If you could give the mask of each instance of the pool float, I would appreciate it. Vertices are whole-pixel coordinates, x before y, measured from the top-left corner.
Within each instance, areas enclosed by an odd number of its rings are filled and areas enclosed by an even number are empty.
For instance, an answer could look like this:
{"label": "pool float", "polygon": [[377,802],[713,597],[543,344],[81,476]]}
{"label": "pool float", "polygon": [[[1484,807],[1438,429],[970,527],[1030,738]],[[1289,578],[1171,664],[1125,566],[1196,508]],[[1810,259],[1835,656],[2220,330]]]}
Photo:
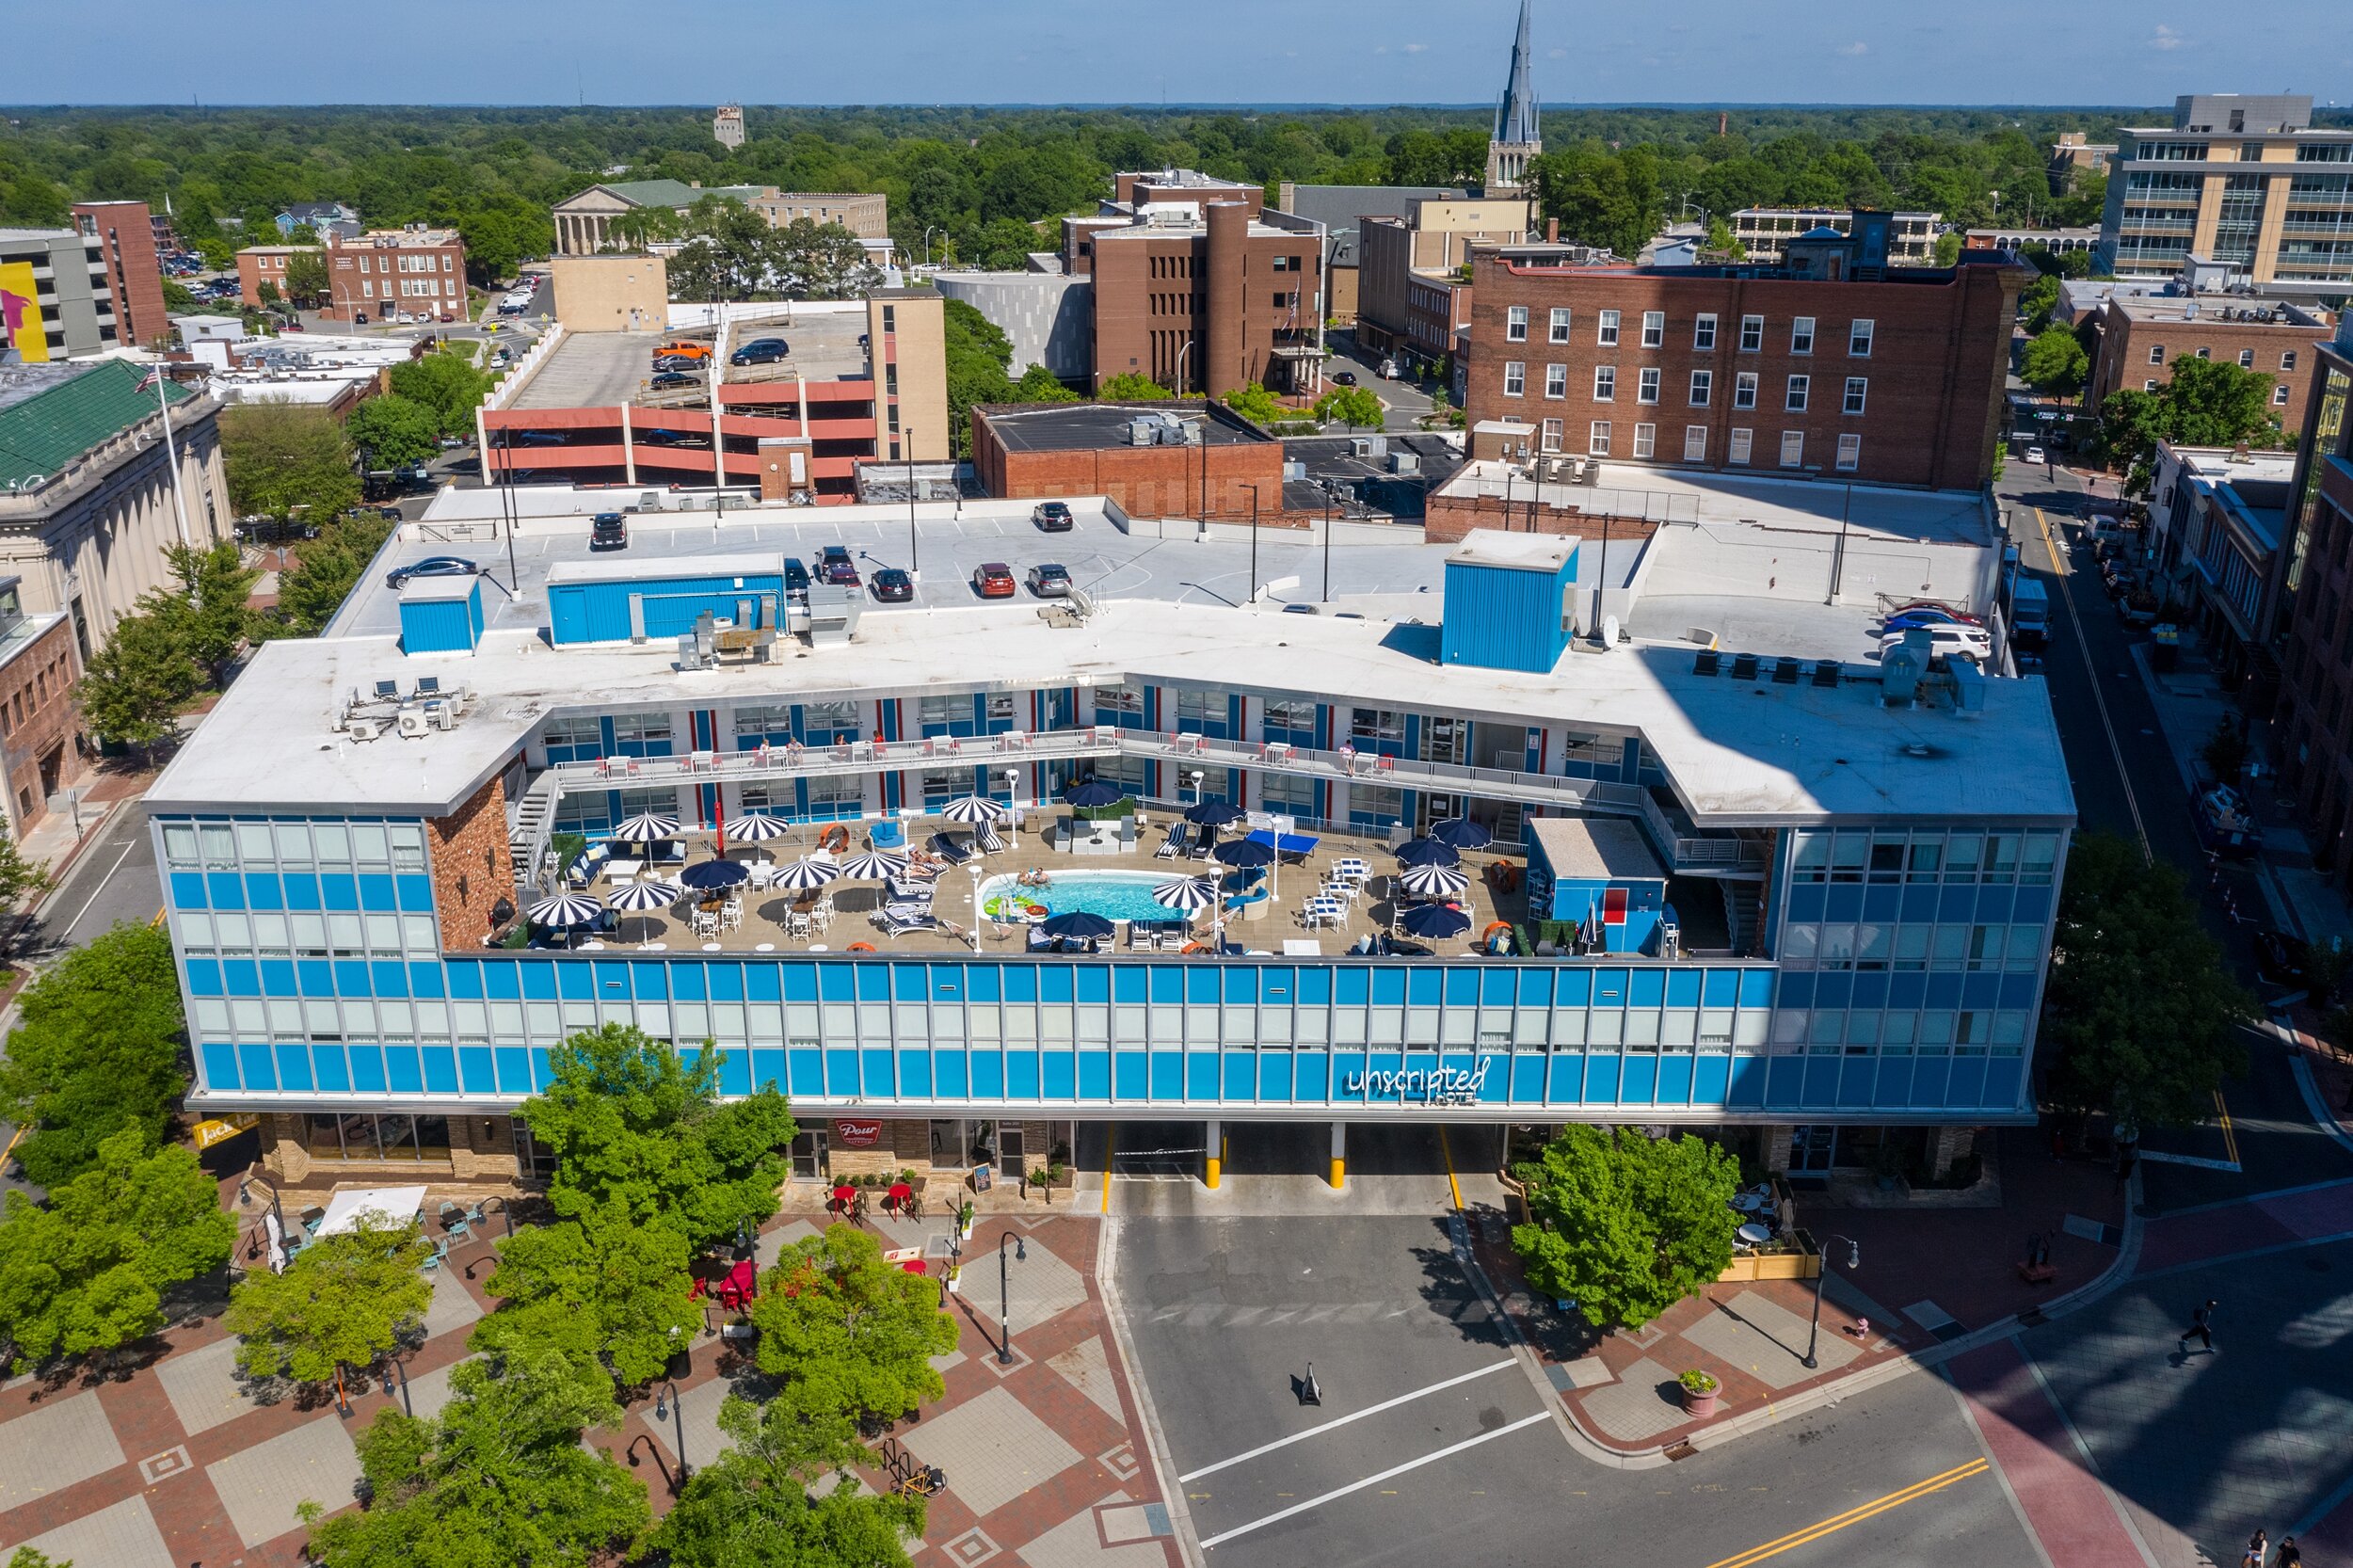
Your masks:
{"label": "pool float", "polygon": [[1034,903],[1027,903],[1022,905],[1025,914],[1032,920],[1040,920],[1046,918],[1050,912],[1048,906]]}
{"label": "pool float", "polygon": [[[1480,949],[1492,954],[1508,954],[1511,947],[1509,936],[1513,925],[1508,921],[1498,920],[1491,923],[1482,932],[1479,941]],[[1505,934],[1506,941],[1500,949],[1493,944],[1498,933]]]}
{"label": "pool float", "polygon": [[845,826],[836,824],[820,834],[818,843],[820,849],[829,852],[846,851],[850,843],[850,834]]}
{"label": "pool float", "polygon": [[1179,951],[1181,954],[1190,954],[1212,952],[1210,945],[1203,942],[1194,941],[1186,943]]}
{"label": "pool float", "polygon": [[873,944],[861,941],[848,944],[844,952],[875,952],[876,950]]}

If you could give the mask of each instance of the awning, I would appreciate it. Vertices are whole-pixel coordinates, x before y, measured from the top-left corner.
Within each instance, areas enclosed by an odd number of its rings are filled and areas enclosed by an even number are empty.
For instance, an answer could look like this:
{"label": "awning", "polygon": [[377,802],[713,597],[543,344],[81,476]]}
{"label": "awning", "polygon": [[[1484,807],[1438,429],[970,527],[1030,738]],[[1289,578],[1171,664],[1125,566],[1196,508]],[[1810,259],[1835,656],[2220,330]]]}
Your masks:
{"label": "awning", "polygon": [[359,1229],[359,1215],[372,1213],[379,1222],[404,1226],[419,1217],[428,1190],[423,1185],[399,1187],[344,1191],[334,1193],[314,1236],[320,1239]]}

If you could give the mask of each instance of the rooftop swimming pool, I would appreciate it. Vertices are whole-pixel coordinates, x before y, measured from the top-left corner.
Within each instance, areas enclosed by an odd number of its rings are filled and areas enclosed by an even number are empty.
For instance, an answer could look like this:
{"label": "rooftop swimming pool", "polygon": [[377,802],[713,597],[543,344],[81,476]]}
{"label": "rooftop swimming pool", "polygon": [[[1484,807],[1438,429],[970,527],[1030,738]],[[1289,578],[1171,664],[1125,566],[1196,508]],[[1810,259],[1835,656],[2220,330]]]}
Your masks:
{"label": "rooftop swimming pool", "polygon": [[1177,872],[1075,871],[1051,872],[1045,886],[1022,888],[1015,875],[989,877],[981,888],[982,907],[996,919],[1020,919],[1023,905],[1042,905],[1051,916],[1084,911],[1116,921],[1181,920],[1185,913],[1160,905],[1151,897],[1154,888],[1183,874]]}

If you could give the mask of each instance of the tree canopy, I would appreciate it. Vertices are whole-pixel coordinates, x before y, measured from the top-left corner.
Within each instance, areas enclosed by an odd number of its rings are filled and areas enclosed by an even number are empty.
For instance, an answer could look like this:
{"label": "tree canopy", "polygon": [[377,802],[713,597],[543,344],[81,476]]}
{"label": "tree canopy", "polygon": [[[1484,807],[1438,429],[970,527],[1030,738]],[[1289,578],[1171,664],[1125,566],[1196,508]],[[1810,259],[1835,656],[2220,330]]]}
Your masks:
{"label": "tree canopy", "polygon": [[18,999],[19,1020],[0,1059],[0,1114],[25,1129],[15,1153],[30,1181],[51,1191],[99,1163],[103,1142],[126,1129],[136,1133],[144,1148],[161,1144],[187,1081],[180,993],[169,935],[152,926],[124,922],[66,955],[41,974]]}
{"label": "tree canopy", "polygon": [[[693,1475],[676,1504],[645,1544],[672,1568],[904,1568],[908,1561],[906,1541],[920,1539],[926,1509],[920,1498],[858,1494],[855,1480],[843,1473],[850,1461],[863,1456],[853,1413],[837,1408],[810,1410],[789,1390],[762,1407],[732,1396],[722,1406],[718,1421],[734,1445]],[[809,1483],[829,1470],[837,1477],[832,1485],[812,1495]]]}
{"label": "tree canopy", "polygon": [[1531,1286],[1542,1294],[1576,1300],[1580,1314],[1597,1329],[1639,1328],[1720,1275],[1732,1257],[1736,1216],[1728,1205],[1740,1182],[1737,1162],[1718,1145],[1692,1134],[1653,1140],[1636,1128],[1620,1128],[1612,1134],[1593,1126],[1572,1125],[1545,1148],[1539,1160],[1516,1166],[1514,1176],[1527,1186],[1530,1219],[1511,1233]]}
{"label": "tree canopy", "polygon": [[2062,326],[2050,325],[2026,343],[2021,364],[2021,376],[2035,391],[2048,396],[2070,397],[2082,390],[2089,366],[2089,356],[2073,331]]}
{"label": "tree canopy", "polygon": [[1376,393],[1364,387],[1335,387],[1324,393],[1314,407],[1315,417],[1324,422],[1337,421],[1351,427],[1377,427],[1385,423],[1385,412]]}
{"label": "tree canopy", "polygon": [[943,300],[943,331],[948,412],[954,451],[960,456],[970,455],[970,410],[974,406],[1012,401],[1015,393],[1007,374],[1013,349],[1008,336],[976,308],[958,298]]}
{"label": "tree canopy", "polygon": [[702,1311],[691,1297],[690,1253],[685,1237],[674,1229],[637,1225],[622,1204],[613,1202],[552,1224],[528,1227],[499,1242],[500,1260],[485,1289],[508,1304],[484,1320],[473,1335],[475,1349],[492,1351],[545,1343],[589,1358],[600,1354],[623,1384],[644,1384],[658,1376],[677,1351],[691,1343],[703,1325]]}
{"label": "tree canopy", "polygon": [[[490,389],[492,378],[476,365],[469,355],[446,348],[392,365],[388,373],[392,392],[426,409],[438,425],[437,434],[462,437],[474,433],[474,411]],[[356,432],[350,439],[362,440]]]}
{"label": "tree canopy", "polygon": [[320,528],[315,536],[295,545],[296,565],[280,572],[277,606],[254,619],[248,633],[258,638],[283,635],[314,636],[324,631],[395,524],[370,511],[346,514]]}
{"label": "tree canopy", "polygon": [[2110,465],[2127,471],[2127,490],[2144,492],[2152,479],[2156,447],[2160,441],[2201,446],[2276,446],[2284,439],[2270,404],[2275,376],[2225,361],[2189,356],[2175,360],[2169,377],[2151,392],[2129,388],[2110,393],[2100,405],[2099,446]]}
{"label": "tree canopy", "polygon": [[349,441],[341,424],[324,408],[265,402],[237,405],[223,410],[218,419],[222,456],[232,506],[239,512],[282,521],[299,509],[320,522],[357,505],[361,494]]}
{"label": "tree canopy", "polygon": [[433,1290],[420,1266],[432,1250],[415,1223],[385,1224],[364,1210],[352,1230],[310,1240],[279,1274],[264,1271],[250,1273],[235,1287],[223,1324],[244,1340],[236,1353],[238,1367],[252,1378],[288,1377],[313,1384],[334,1378],[339,1367],[368,1368],[399,1344],[402,1335],[421,1322]]}
{"label": "tree canopy", "polygon": [[909,1273],[884,1258],[876,1238],[838,1223],[820,1236],[805,1238],[783,1251],[749,1311],[760,1335],[756,1352],[761,1369],[792,1379],[810,1405],[895,1417],[944,1395],[944,1383],[929,1360],[956,1347],[956,1325],[940,1309],[940,1285],[929,1276]]}
{"label": "tree canopy", "polygon": [[1098,397],[1104,401],[1173,401],[1178,395],[1172,390],[1154,381],[1150,377],[1130,372],[1108,377],[1099,389]]}
{"label": "tree canopy", "polygon": [[424,463],[436,455],[441,422],[437,410],[429,405],[397,393],[387,393],[365,400],[351,411],[344,423],[345,435],[363,455],[368,466],[379,469],[397,469]]}

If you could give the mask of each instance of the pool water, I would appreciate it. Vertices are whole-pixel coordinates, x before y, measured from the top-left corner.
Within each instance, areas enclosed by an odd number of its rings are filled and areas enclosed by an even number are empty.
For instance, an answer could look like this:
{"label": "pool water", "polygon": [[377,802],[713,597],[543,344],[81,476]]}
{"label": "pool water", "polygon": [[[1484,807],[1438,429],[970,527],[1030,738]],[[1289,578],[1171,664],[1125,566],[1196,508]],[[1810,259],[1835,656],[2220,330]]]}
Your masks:
{"label": "pool water", "polygon": [[983,906],[995,914],[1002,900],[1011,904],[1016,916],[1021,904],[1042,904],[1053,915],[1084,911],[1116,921],[1178,920],[1185,914],[1160,905],[1151,896],[1153,888],[1174,878],[1173,873],[1130,872],[1055,872],[1046,888],[1018,888],[1013,876],[988,878],[981,889]]}

